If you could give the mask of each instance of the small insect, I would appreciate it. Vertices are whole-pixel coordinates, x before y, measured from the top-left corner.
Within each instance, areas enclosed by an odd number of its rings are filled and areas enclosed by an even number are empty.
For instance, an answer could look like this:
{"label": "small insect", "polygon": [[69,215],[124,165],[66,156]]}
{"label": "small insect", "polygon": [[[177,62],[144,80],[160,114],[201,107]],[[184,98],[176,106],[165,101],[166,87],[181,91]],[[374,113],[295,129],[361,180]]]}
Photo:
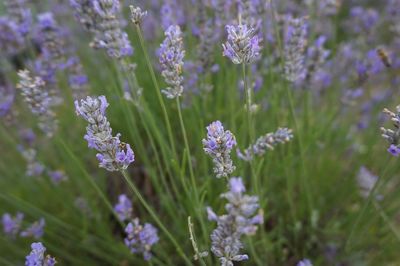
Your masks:
{"label": "small insect", "polygon": [[126,145],[126,143],[122,142],[119,144],[119,148],[121,149],[125,149]]}
{"label": "small insect", "polygon": [[377,49],[377,54],[384,65],[388,68],[390,68],[392,65],[389,58],[387,53],[384,49],[380,48]]}

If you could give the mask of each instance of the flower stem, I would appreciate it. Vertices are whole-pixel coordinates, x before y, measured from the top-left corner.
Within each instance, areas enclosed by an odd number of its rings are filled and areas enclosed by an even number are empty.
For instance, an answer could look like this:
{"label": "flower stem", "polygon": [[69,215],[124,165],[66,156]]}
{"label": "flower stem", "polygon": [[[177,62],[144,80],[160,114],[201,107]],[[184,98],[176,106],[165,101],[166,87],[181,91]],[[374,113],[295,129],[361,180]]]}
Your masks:
{"label": "flower stem", "polygon": [[167,111],[163,98],[161,94],[160,88],[158,84],[156,76],[148,54],[147,50],[145,46],[143,35],[141,29],[139,25],[136,25],[136,29],[138,34],[141,47],[143,51],[148,69],[150,73],[153,84],[156,91],[157,97],[162,109],[163,114],[165,122],[167,127],[167,131],[171,147],[172,150],[175,157],[176,159],[177,157],[177,152],[176,154],[175,144],[172,132],[172,130]]}
{"label": "flower stem", "polygon": [[130,178],[125,170],[122,170],[121,173],[127,183],[132,190],[135,195],[139,200],[140,202],[154,220],[156,223],[169,239],[171,242],[175,247],[179,255],[183,258],[187,265],[192,265],[192,264],[189,258],[185,255],[177,241],[164,225],[159,218],[152,208],[150,206],[143,197],[140,192],[136,186],[130,179]]}

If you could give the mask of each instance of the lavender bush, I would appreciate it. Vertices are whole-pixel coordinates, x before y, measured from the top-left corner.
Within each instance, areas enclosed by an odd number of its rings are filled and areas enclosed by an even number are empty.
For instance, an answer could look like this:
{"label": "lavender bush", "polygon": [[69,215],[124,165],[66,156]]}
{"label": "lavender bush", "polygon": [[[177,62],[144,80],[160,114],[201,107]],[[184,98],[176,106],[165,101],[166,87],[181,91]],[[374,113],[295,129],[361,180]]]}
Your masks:
{"label": "lavender bush", "polygon": [[0,211],[0,265],[209,265],[233,266],[238,265],[398,265],[400,260],[399,182],[400,132],[400,1],[310,0],[301,1],[221,0],[135,0],[72,0],[64,1],[4,0],[0,5]]}

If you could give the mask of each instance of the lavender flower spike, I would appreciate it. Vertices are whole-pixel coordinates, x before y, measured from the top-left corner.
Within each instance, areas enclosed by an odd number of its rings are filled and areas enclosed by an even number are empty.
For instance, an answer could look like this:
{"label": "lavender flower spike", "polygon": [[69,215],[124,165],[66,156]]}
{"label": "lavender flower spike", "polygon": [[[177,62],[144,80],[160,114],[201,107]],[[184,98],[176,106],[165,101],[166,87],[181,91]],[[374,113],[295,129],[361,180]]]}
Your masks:
{"label": "lavender flower spike", "polygon": [[142,22],[143,18],[147,16],[147,11],[142,11],[140,7],[135,7],[131,5],[130,6],[131,14],[131,18],[132,22],[136,25],[140,25]]}
{"label": "lavender flower spike", "polygon": [[14,237],[18,234],[21,227],[24,216],[24,214],[19,212],[18,212],[15,217],[13,217],[8,213],[3,214],[2,218],[3,230],[5,234],[9,236]]}
{"label": "lavender flower spike", "polygon": [[285,128],[278,128],[277,132],[267,134],[258,138],[255,143],[246,149],[243,153],[237,148],[237,154],[239,158],[245,161],[250,161],[253,159],[253,155],[262,156],[266,153],[267,150],[273,150],[276,145],[280,144],[284,144],[288,142],[293,138],[293,134],[291,129]]}
{"label": "lavender flower spike", "polygon": [[173,99],[182,95],[183,89],[183,82],[182,69],[184,64],[183,60],[185,53],[183,46],[182,33],[180,27],[176,25],[171,25],[165,32],[166,38],[160,46],[159,53],[159,60],[161,65],[162,71],[162,75],[169,87],[161,91],[168,97],[166,98]]}
{"label": "lavender flower spike", "polygon": [[400,154],[400,142],[399,144],[400,138],[400,105],[396,107],[396,113],[393,112],[385,108],[383,112],[384,114],[388,115],[393,123],[393,125],[395,129],[394,130],[381,127],[382,137],[387,140],[390,145],[389,149],[388,147],[388,152],[392,154],[393,156],[398,157]]}
{"label": "lavender flower spike", "polygon": [[229,131],[224,129],[223,125],[220,121],[216,121],[207,126],[207,139],[203,139],[202,141],[205,152],[210,155],[213,160],[214,164],[214,172],[217,178],[223,177],[227,177],[235,170],[235,166],[234,166],[230,156],[230,152],[236,144],[236,140],[234,135]]}
{"label": "lavender flower spike", "polygon": [[45,253],[46,249],[41,242],[36,242],[38,243],[32,243],[31,246],[32,250],[28,256],[26,256],[25,266],[53,266],[57,263],[56,262],[55,258],[54,258],[49,255],[45,256]]}
{"label": "lavender flower spike", "polygon": [[22,91],[21,93],[29,107],[31,111],[34,115],[38,116],[39,120],[39,127],[48,137],[52,137],[57,128],[57,123],[54,112],[50,108],[52,100],[44,88],[45,84],[41,78],[37,77],[33,79],[30,75],[29,71],[24,70],[17,72],[20,80],[17,86]]}
{"label": "lavender flower spike", "polygon": [[135,218],[132,222],[128,224],[125,230],[127,236],[125,239],[125,243],[132,253],[142,253],[145,260],[150,260],[152,257],[151,251],[151,247],[159,241],[157,233],[157,229],[152,225],[147,223],[143,226],[139,224],[139,219]]}
{"label": "lavender flower spike", "polygon": [[120,194],[118,198],[118,203],[114,206],[114,210],[117,214],[120,221],[124,221],[129,220],[132,218],[132,204],[128,197],[124,194]]}
{"label": "lavender flower spike", "polygon": [[105,110],[109,106],[105,96],[101,96],[94,98],[89,96],[86,98],[79,101],[75,101],[76,113],[84,118],[89,124],[87,127],[87,133],[84,138],[87,140],[89,148],[94,148],[99,152],[96,156],[99,161],[99,167],[105,168],[109,171],[120,171],[126,169],[134,160],[134,153],[129,144],[121,142],[119,138],[120,134],[112,137],[112,130],[105,114]]}
{"label": "lavender flower spike", "polygon": [[295,19],[290,17],[286,36],[285,45],[285,65],[284,70],[286,79],[289,81],[294,82],[304,77],[305,73],[304,68],[304,52],[306,44],[306,27],[305,18],[299,18]]}
{"label": "lavender flower spike", "polygon": [[260,53],[261,48],[260,44],[261,40],[256,34],[256,30],[254,28],[250,27],[245,24],[236,25],[227,25],[226,29],[228,33],[228,37],[227,41],[223,46],[223,55],[228,57],[234,64],[249,64],[260,58]]}
{"label": "lavender flower spike", "polygon": [[20,233],[20,236],[23,237],[32,237],[36,239],[38,239],[42,237],[44,233],[44,230],[45,222],[44,218],[41,218],[41,219],[33,223],[25,230]]}
{"label": "lavender flower spike", "polygon": [[228,202],[224,207],[228,214],[218,216],[209,208],[207,209],[208,213],[208,217],[217,222],[217,228],[212,232],[211,237],[212,245],[211,250],[219,259],[222,266],[233,266],[233,261],[241,261],[249,259],[247,254],[240,254],[240,250],[244,247],[240,239],[242,235],[254,235],[257,229],[257,224],[263,224],[263,214],[261,210],[255,216],[255,213],[259,207],[258,201],[258,197],[244,195],[245,189],[242,179],[239,177],[237,178],[231,178],[229,182],[229,192],[223,194],[220,196],[228,200]]}

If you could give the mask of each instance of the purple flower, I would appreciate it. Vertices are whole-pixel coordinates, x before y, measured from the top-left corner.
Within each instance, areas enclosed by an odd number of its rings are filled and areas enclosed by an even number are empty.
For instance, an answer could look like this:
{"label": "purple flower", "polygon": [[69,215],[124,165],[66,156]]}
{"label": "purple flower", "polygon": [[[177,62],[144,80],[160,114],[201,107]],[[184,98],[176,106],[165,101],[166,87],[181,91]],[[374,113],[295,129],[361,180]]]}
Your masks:
{"label": "purple flower", "polygon": [[18,27],[18,31],[24,36],[26,36],[29,32],[31,28],[32,24],[32,18],[31,11],[28,7],[28,5],[27,0],[6,0],[4,1],[7,12],[7,15],[8,19],[13,21],[17,26]]}
{"label": "purple flower", "polygon": [[114,210],[117,214],[120,221],[124,221],[129,220],[132,218],[132,204],[128,197],[124,194],[120,194],[118,198],[118,203],[114,206]]}
{"label": "purple flower", "polygon": [[[0,117],[6,116],[6,115],[10,113],[12,105],[14,104],[15,96],[15,91],[11,86],[6,84],[2,85],[0,83]],[[1,39],[0,41],[1,43]]]}
{"label": "purple flower", "polygon": [[56,185],[58,185],[60,182],[68,180],[68,176],[66,175],[64,171],[58,170],[54,171],[49,171],[48,174],[50,177],[52,182]]}
{"label": "purple flower", "polygon": [[389,148],[388,147],[388,152],[392,154],[393,156],[398,157],[400,154],[400,147],[399,147],[395,145],[391,144]]}
{"label": "purple flower", "polygon": [[217,216],[209,206],[207,209],[208,216],[211,221],[217,221],[217,228],[212,232],[211,237],[212,245],[211,250],[219,259],[222,266],[229,265],[233,265],[233,261],[238,261],[247,260],[248,256],[245,254],[240,254],[240,251],[243,247],[241,240],[242,235],[254,235],[258,227],[256,225],[263,223],[263,215],[261,210],[256,214],[257,209],[259,208],[258,197],[255,197],[244,195],[245,189],[241,177],[236,178],[230,178],[229,185],[230,190],[226,193],[225,193],[220,196],[228,200],[228,202],[225,206],[227,214],[219,216]]}
{"label": "purple flower", "polygon": [[306,44],[306,33],[307,35],[306,27],[305,18],[293,18],[289,17],[288,22],[288,27],[286,32],[285,45],[285,66],[284,70],[286,79],[289,81],[294,82],[298,80],[303,78],[305,74],[304,67],[304,52]]}
{"label": "purple flower", "polygon": [[400,154],[400,144],[399,146],[400,138],[400,105],[396,107],[396,113],[393,112],[385,108],[383,112],[385,114],[390,117],[393,124],[394,130],[381,127],[382,137],[387,140],[387,141],[390,145],[389,149],[388,147],[388,152],[392,154],[393,156],[398,157]]}
{"label": "purple flower", "polygon": [[8,213],[3,214],[2,218],[3,230],[5,234],[9,236],[14,237],[19,233],[22,223],[22,222],[24,218],[24,214],[19,212],[18,212],[15,217],[13,217]]}
{"label": "purple flower", "polygon": [[229,176],[235,169],[235,167],[230,157],[230,153],[233,148],[236,144],[236,140],[233,134],[229,131],[224,129],[223,125],[220,121],[216,121],[207,126],[207,138],[202,140],[203,148],[206,153],[210,155],[213,160],[214,164],[214,172],[217,178]]}
{"label": "purple flower", "polygon": [[73,8],[76,19],[82,24],[85,29],[91,32],[95,35],[91,46],[97,49],[104,49],[110,57],[118,59],[129,56],[133,54],[133,48],[130,43],[127,33],[122,30],[121,24],[119,19],[120,13],[120,5],[118,0],[70,0],[70,4]]}
{"label": "purple flower", "polygon": [[121,142],[119,138],[120,134],[112,137],[112,130],[105,114],[105,110],[109,106],[105,96],[100,96],[96,98],[88,96],[87,98],[75,102],[76,113],[84,118],[89,124],[87,127],[87,134],[83,137],[88,143],[88,147],[96,149],[99,152],[96,156],[99,161],[99,166],[108,170],[109,171],[119,171],[125,169],[135,160],[134,153],[129,144]]}
{"label": "purple flower", "polygon": [[172,99],[181,96],[183,89],[183,82],[182,69],[184,64],[183,60],[185,53],[183,46],[182,33],[180,27],[176,25],[171,25],[165,32],[165,39],[161,45],[158,51],[158,55],[162,70],[162,75],[169,86],[162,91],[166,96],[167,98]]}
{"label": "purple flower", "polygon": [[256,141],[256,142],[242,152],[237,148],[237,154],[240,159],[247,161],[252,161],[255,155],[259,156],[263,156],[268,150],[274,150],[274,148],[280,144],[284,144],[289,142],[293,138],[293,134],[291,129],[285,128],[278,128],[277,132],[269,133],[260,137]]}
{"label": "purple flower", "polygon": [[23,49],[24,45],[24,39],[21,33],[19,32],[18,27],[15,23],[15,22],[6,17],[0,17],[0,47],[2,54],[4,54],[10,56],[16,55],[18,53]]}
{"label": "purple flower", "polygon": [[312,266],[312,264],[310,260],[308,259],[304,259],[300,261],[297,263],[297,266]]}
{"label": "purple flower", "polygon": [[41,218],[41,219],[33,223],[26,229],[20,233],[20,236],[23,237],[32,237],[36,239],[38,239],[42,237],[44,233],[44,230],[45,222],[44,218]]}
{"label": "purple flower", "polygon": [[151,251],[151,247],[159,241],[157,233],[157,229],[152,225],[147,223],[143,226],[139,224],[139,219],[135,218],[132,222],[127,225],[125,229],[127,236],[125,239],[125,245],[129,248],[132,253],[142,253],[145,260],[150,260],[152,257]]}
{"label": "purple flower", "polygon": [[45,84],[43,80],[39,77],[32,78],[29,71],[25,70],[17,72],[20,79],[17,87],[21,89],[21,93],[25,101],[33,114],[39,118],[39,128],[49,137],[53,136],[57,128],[57,121],[54,113],[51,109],[52,99],[44,88]]}
{"label": "purple flower", "polygon": [[241,24],[239,25],[227,25],[226,28],[228,34],[227,41],[223,46],[223,55],[227,57],[235,64],[249,64],[255,61],[260,58],[260,54],[261,48],[260,44],[261,40],[256,33],[255,29],[245,24]]}
{"label": "purple flower", "polygon": [[33,243],[31,244],[31,248],[32,250],[28,256],[26,256],[25,266],[54,266],[56,263],[56,259],[48,255],[45,258],[45,253],[46,249],[41,242],[36,242],[38,243]]}

